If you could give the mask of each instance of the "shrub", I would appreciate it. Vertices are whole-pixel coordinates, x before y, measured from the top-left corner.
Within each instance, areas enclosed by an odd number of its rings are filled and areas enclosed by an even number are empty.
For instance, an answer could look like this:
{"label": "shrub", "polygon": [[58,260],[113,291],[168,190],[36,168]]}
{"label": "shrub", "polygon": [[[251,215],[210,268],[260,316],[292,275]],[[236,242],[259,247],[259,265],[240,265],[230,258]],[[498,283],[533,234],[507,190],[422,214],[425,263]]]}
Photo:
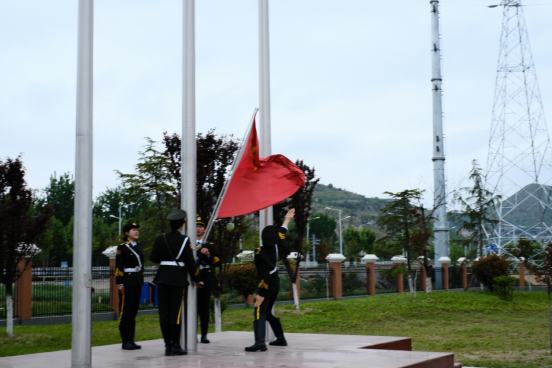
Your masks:
{"label": "shrub", "polygon": [[309,283],[307,287],[307,290],[313,294],[325,294],[326,292],[326,280],[320,277],[314,276],[309,279]]}
{"label": "shrub", "polygon": [[244,297],[247,304],[247,299],[249,295],[253,294],[256,288],[256,279],[257,275],[256,268],[254,264],[246,264],[248,265],[237,266],[231,267],[228,271],[227,282],[228,280],[228,286],[232,288],[237,291],[240,295]]}
{"label": "shrub", "polygon": [[510,262],[503,258],[496,255],[490,255],[486,257],[474,262],[471,267],[471,270],[479,282],[480,282],[489,288],[490,291],[494,291],[493,280],[498,277],[503,276],[508,276],[510,272],[509,271],[509,266]]}
{"label": "shrub", "polygon": [[361,289],[365,286],[362,281],[358,276],[358,273],[352,272],[347,274],[343,273],[342,276],[342,287],[344,292],[348,293],[352,293],[354,290]]}
{"label": "shrub", "polygon": [[492,283],[495,294],[501,299],[507,301],[513,301],[513,296],[514,286],[516,279],[511,277],[505,276],[500,276],[494,278]]}

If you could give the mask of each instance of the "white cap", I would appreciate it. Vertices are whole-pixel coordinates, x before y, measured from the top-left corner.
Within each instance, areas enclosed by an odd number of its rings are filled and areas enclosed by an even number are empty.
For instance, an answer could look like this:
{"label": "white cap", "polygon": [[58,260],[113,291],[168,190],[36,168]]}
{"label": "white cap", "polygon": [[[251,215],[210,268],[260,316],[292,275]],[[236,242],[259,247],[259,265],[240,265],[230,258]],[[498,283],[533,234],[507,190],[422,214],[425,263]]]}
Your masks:
{"label": "white cap", "polygon": [[331,263],[339,263],[343,262],[346,258],[341,254],[329,254],[325,259]]}
{"label": "white cap", "polygon": [[396,264],[405,263],[406,263],[407,259],[404,257],[400,255],[396,256],[393,256],[391,259],[392,262]]}
{"label": "white cap", "polygon": [[367,263],[373,263],[379,260],[379,259],[376,255],[372,254],[366,254],[362,259],[362,261],[365,261]]}

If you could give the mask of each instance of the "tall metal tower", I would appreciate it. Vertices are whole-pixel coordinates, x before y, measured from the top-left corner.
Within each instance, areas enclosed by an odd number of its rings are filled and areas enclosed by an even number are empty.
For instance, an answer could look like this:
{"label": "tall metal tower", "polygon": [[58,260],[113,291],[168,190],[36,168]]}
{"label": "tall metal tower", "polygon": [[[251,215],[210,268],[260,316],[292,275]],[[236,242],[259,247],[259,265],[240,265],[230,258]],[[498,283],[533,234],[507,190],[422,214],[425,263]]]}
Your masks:
{"label": "tall metal tower", "polygon": [[510,247],[515,247],[520,237],[536,240],[542,246],[546,246],[552,239],[552,198],[551,194],[552,174],[552,155],[549,136],[526,27],[521,0],[503,0],[500,5],[503,9],[503,19],[495,91],[491,130],[488,154],[486,184],[487,189],[502,196],[496,215],[500,222],[494,229],[489,229],[488,235],[489,245],[497,245],[500,254],[508,257]]}
{"label": "tall metal tower", "polygon": [[[437,268],[441,267],[440,257],[448,257],[449,253],[448,249],[449,243],[449,231],[446,207],[446,200],[445,163],[443,131],[442,94],[441,58],[439,24],[439,0],[430,0],[431,12],[431,31],[432,73],[431,81],[432,85],[433,113],[433,153],[432,157],[434,168],[434,199],[435,215],[436,219],[434,229],[434,237],[435,255],[434,264]],[[442,284],[442,280],[436,276],[436,288],[441,288]]]}

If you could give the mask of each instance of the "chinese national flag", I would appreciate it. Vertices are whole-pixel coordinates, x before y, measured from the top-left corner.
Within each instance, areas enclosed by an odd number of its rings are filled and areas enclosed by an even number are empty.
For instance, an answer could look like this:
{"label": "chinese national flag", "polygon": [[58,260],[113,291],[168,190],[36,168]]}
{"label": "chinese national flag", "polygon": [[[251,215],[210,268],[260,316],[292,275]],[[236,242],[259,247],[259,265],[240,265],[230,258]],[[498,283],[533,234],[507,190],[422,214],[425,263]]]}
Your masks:
{"label": "chinese national flag", "polygon": [[247,144],[242,147],[243,152],[238,166],[230,180],[229,185],[221,204],[217,218],[222,218],[243,215],[261,210],[280,202],[294,194],[300,187],[305,186],[305,174],[294,163],[282,155],[272,155],[266,158],[259,158],[259,144],[256,129],[256,124],[254,119],[249,135]]}

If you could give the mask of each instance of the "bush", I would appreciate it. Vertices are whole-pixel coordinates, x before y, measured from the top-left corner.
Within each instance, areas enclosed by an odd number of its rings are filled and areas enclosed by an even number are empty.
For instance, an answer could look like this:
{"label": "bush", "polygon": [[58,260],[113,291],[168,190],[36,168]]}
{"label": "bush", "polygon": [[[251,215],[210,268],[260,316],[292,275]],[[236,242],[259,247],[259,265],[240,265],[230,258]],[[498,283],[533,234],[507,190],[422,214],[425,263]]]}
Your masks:
{"label": "bush", "polygon": [[345,274],[344,272],[342,275],[342,287],[344,292],[347,293],[351,293],[356,290],[359,289],[364,289],[365,285],[362,281],[358,276],[358,273],[353,272]]}
{"label": "bush", "polygon": [[320,277],[314,276],[309,279],[309,283],[307,287],[306,287],[309,292],[313,294],[325,294],[326,292],[326,280]]}
{"label": "bush", "polygon": [[247,299],[249,295],[253,294],[256,288],[256,279],[257,275],[256,268],[254,264],[246,264],[248,265],[237,266],[231,267],[228,271],[227,282],[228,280],[228,286],[237,291],[240,295],[244,297],[247,304]]}
{"label": "bush", "polygon": [[500,276],[493,279],[493,284],[494,293],[501,299],[507,301],[512,301],[513,299],[514,286],[517,280],[517,279],[511,277],[505,276]]}
{"label": "bush", "polygon": [[471,270],[479,282],[483,284],[488,287],[490,291],[494,291],[493,280],[498,277],[503,276],[508,276],[510,272],[509,271],[509,266],[510,262],[503,258],[496,255],[490,255],[486,257],[474,262],[471,267]]}

